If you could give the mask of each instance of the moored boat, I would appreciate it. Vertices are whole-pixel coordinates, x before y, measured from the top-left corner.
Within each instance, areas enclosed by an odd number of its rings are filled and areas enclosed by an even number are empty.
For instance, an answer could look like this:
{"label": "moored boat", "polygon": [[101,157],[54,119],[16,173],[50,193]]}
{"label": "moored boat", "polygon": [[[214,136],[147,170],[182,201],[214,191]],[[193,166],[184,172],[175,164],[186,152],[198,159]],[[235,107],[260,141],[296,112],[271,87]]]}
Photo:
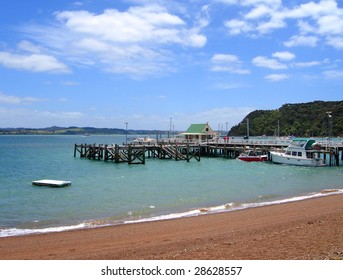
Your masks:
{"label": "moored boat", "polygon": [[249,150],[239,155],[238,158],[239,159],[243,161],[252,162],[261,162],[266,161],[268,160],[268,156],[263,154],[259,151],[257,151]]}
{"label": "moored boat", "polygon": [[303,166],[312,166],[316,167],[321,166],[326,166],[324,159],[319,157],[318,148],[314,148],[315,140],[313,139],[299,138],[295,138],[286,149],[284,152],[276,152],[274,151],[270,152],[270,158],[273,163],[294,165]]}
{"label": "moored boat", "polygon": [[145,145],[157,144],[155,143],[158,142],[154,139],[149,137],[140,137],[142,138],[137,138],[132,141],[132,144]]}
{"label": "moored boat", "polygon": [[52,180],[47,179],[43,179],[43,180],[32,181],[32,184],[36,186],[40,186],[57,187],[62,187],[69,186],[71,185],[71,181]]}

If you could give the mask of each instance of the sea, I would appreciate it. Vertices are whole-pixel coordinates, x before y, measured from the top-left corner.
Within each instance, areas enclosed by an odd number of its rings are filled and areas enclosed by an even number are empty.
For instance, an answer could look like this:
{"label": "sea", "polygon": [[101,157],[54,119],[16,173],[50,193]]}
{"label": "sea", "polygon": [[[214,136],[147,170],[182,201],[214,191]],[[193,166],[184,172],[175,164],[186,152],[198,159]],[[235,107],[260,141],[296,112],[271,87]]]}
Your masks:
{"label": "sea", "polygon": [[[78,156],[74,157],[74,144],[121,144],[126,141],[126,135],[93,135],[86,137],[79,135],[66,136],[58,135],[2,135],[0,139],[0,237],[62,231],[76,229],[98,227],[202,215],[243,209],[306,199],[314,197],[343,193],[343,165],[331,167],[304,167],[272,164],[268,162],[245,162],[235,159],[202,157],[200,161],[193,159],[189,162],[151,158],[146,158],[145,164],[127,165],[129,164],[82,159]],[[41,179],[64,180],[72,181],[71,186],[60,188],[45,187],[32,185],[32,181]]]}

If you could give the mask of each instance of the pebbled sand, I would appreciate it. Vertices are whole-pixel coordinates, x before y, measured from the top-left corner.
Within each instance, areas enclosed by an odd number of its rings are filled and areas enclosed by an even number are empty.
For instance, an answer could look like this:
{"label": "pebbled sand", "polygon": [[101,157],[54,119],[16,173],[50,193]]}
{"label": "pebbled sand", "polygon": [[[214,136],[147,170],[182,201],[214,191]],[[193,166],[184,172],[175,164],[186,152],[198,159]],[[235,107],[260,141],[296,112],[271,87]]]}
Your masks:
{"label": "pebbled sand", "polygon": [[205,260],[210,259],[250,260],[257,259],[286,259],[290,260],[301,259],[343,259],[343,194],[278,205],[268,206],[225,213],[163,221],[124,225],[64,232],[0,238],[0,258],[9,260],[30,259],[36,260],[43,259],[95,259],[99,260],[110,259],[166,259],[170,260],[197,259]]}

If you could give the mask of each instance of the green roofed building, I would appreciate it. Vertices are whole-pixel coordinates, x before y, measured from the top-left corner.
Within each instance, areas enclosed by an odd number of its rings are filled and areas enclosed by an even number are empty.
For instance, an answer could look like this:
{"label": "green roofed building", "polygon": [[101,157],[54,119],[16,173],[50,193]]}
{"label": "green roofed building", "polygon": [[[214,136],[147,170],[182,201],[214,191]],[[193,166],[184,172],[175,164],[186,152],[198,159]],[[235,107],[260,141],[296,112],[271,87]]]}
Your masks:
{"label": "green roofed building", "polygon": [[204,141],[209,140],[215,138],[216,134],[208,124],[208,123],[204,124],[191,124],[191,125],[186,132],[182,133],[183,137],[188,140],[199,140]]}

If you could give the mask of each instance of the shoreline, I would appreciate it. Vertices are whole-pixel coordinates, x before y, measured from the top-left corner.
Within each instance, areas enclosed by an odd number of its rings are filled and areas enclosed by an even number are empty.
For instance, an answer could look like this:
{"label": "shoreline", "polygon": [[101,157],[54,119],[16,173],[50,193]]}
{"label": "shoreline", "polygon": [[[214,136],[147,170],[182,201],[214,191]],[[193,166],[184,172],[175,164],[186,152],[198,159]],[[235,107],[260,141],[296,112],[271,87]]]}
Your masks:
{"label": "shoreline", "polygon": [[293,197],[281,198],[277,200],[256,202],[238,203],[234,203],[234,202],[221,205],[191,209],[184,212],[179,212],[154,216],[148,217],[142,217],[138,219],[115,221],[112,223],[106,220],[98,220],[86,221],[76,224],[55,226],[44,228],[14,228],[2,229],[0,232],[0,239],[6,237],[11,237],[31,235],[52,233],[61,232],[66,232],[75,230],[90,229],[113,226],[159,221],[193,217],[197,217],[203,215],[209,215],[230,212],[243,210],[247,209],[281,204],[306,200],[314,198],[323,197],[330,195],[334,195],[343,194],[343,189],[323,189],[321,191]]}
{"label": "shoreline", "polygon": [[343,259],[343,194],[334,194],[304,200],[218,213],[173,219],[81,229],[67,231],[28,235],[5,237],[0,237],[0,246],[1,250],[0,259],[6,260],[33,259],[31,260],[48,259],[62,260],[81,259],[99,260],[110,259],[158,259],[176,260],[191,259],[241,259],[245,260],[256,259]]}

